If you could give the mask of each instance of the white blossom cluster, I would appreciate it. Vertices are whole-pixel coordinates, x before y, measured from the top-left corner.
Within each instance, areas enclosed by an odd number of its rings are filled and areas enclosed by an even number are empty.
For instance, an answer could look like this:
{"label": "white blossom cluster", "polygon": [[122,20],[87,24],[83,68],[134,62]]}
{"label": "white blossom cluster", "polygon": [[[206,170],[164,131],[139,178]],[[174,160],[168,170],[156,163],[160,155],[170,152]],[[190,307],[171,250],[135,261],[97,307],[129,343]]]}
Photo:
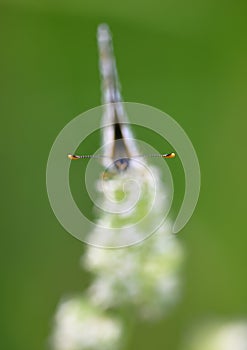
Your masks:
{"label": "white blossom cluster", "polygon": [[136,314],[144,318],[155,318],[164,315],[174,303],[179,295],[180,287],[179,272],[183,255],[181,247],[178,243],[175,238],[167,235],[168,227],[163,226],[158,232],[142,244],[125,249],[111,250],[104,250],[92,247],[88,248],[86,255],[83,259],[83,263],[90,272],[94,273],[95,277],[89,289],[88,294],[93,303],[104,309],[131,304]]}
{"label": "white blossom cluster", "polygon": [[[108,225],[110,234],[102,242],[110,247],[119,243],[119,231],[122,242],[126,242],[134,238],[139,244],[116,249],[103,249],[89,245],[81,261],[82,266],[94,275],[91,284],[81,298],[76,297],[61,303],[57,311],[55,319],[55,327],[52,340],[54,350],[99,350],[110,349],[118,350],[123,342],[129,326],[122,314],[131,310],[131,318],[141,319],[149,321],[166,315],[179,296],[180,290],[180,278],[179,273],[183,259],[183,250],[178,240],[171,233],[171,226],[169,220],[162,220],[168,204],[166,193],[160,180],[158,171],[152,167],[152,176],[141,167],[139,172],[135,169],[135,180],[134,185],[138,184],[138,196],[133,196],[133,174],[120,175],[106,181],[104,189],[104,199],[101,206],[104,207],[104,200],[109,201],[109,197],[115,205],[110,210],[102,212],[98,222],[101,225]],[[156,226],[159,221],[161,224],[155,233],[148,237],[147,233],[149,229]],[[100,229],[88,234],[92,237],[100,234]],[[126,241],[123,238],[127,231],[128,237]],[[129,205],[126,209],[126,201]]]}
{"label": "white blossom cluster", "polygon": [[89,350],[114,350],[118,349],[119,344],[122,334],[122,325],[120,320],[114,316],[115,317],[107,315],[91,304],[90,301],[82,297],[75,297],[65,301],[61,302],[55,317],[55,326],[52,338],[52,345],[54,349],[61,350],[80,350],[84,349]]}
{"label": "white blossom cluster", "polygon": [[186,350],[243,350],[247,350],[247,320],[240,320],[238,321],[210,323],[199,328],[191,334],[189,334],[188,338],[183,347]]}
{"label": "white blossom cluster", "polygon": [[[105,247],[112,248],[129,246],[143,241],[153,234],[165,221],[171,202],[171,190],[166,192],[160,180],[160,176],[157,168],[147,165],[144,161],[138,162],[133,161],[130,169],[124,173],[120,174],[113,174],[113,178],[109,180],[99,180],[97,184],[98,193],[101,195],[101,201],[97,206],[98,223],[94,230],[88,234],[87,241],[93,246]],[[167,235],[167,227],[162,232]]]}
{"label": "white blossom cluster", "polygon": [[[87,294],[93,303],[104,309],[131,305],[132,309],[138,315],[144,318],[156,318],[166,314],[172,304],[176,301],[180,291],[179,274],[183,257],[183,250],[177,239],[171,233],[171,226],[168,220],[163,221],[163,217],[169,204],[166,196],[166,192],[160,180],[157,168],[140,166],[135,168],[134,174],[130,173],[125,176],[118,176],[113,180],[107,182],[105,190],[109,197],[104,200],[107,201],[111,198],[117,209],[114,214],[108,211],[104,212],[100,218],[101,225],[108,225],[110,232],[107,243],[111,248],[112,242],[116,243],[119,236],[122,241],[123,234],[128,235],[129,241],[134,238],[137,242],[143,238],[147,239],[139,244],[120,249],[102,249],[89,246],[85,255],[82,259],[82,265],[95,276]],[[148,238],[151,228],[159,227],[157,231]],[[133,199],[134,188],[139,195]],[[124,201],[120,197],[121,190],[124,195]],[[129,205],[130,210],[126,210],[126,201]],[[138,187],[133,187],[132,178],[136,179],[133,185]],[[120,226],[125,232],[118,231]],[[98,228],[96,234],[101,234]]]}

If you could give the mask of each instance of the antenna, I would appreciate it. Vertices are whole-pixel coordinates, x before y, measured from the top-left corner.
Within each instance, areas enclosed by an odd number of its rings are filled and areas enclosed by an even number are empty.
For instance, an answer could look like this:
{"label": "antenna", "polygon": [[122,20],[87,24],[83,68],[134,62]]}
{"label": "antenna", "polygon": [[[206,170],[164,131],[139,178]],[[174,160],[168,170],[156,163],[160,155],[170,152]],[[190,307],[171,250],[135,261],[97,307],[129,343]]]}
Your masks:
{"label": "antenna", "polygon": [[[85,159],[92,158],[98,159],[105,158],[109,158],[109,157],[102,155],[82,155],[68,154],[68,158],[71,160]],[[162,154],[155,154],[137,155],[131,156],[130,158],[150,157],[154,157],[169,158],[175,158],[176,155],[173,151],[172,153]]]}

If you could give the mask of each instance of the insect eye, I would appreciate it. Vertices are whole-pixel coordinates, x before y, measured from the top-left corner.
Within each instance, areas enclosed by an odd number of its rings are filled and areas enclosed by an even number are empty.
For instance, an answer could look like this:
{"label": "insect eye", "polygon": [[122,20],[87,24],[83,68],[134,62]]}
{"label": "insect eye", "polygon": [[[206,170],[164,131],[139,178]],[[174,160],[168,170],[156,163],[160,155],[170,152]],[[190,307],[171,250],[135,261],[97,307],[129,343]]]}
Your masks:
{"label": "insect eye", "polygon": [[130,160],[127,158],[121,158],[123,159],[119,159],[114,162],[115,167],[120,171],[125,171],[129,166]]}

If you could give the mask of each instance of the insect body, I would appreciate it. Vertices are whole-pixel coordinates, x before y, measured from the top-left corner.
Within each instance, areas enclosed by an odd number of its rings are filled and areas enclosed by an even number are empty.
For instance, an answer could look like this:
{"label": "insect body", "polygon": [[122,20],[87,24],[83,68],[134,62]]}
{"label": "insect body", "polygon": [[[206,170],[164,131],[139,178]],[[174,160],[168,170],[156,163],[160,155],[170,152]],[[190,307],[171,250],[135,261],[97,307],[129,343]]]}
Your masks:
{"label": "insect body", "polygon": [[106,24],[101,24],[98,28],[97,38],[99,53],[99,62],[102,85],[102,102],[104,105],[104,111],[102,121],[102,139],[104,147],[104,151],[102,155],[84,155],[80,156],[71,154],[68,155],[69,159],[74,160],[78,159],[95,158],[101,159],[103,164],[106,169],[116,168],[114,170],[120,173],[126,171],[131,165],[131,160],[140,157],[151,157],[174,158],[176,153],[145,155],[139,155],[134,138],[129,126],[128,118],[123,105],[120,89],[120,85],[113,50],[110,30]]}

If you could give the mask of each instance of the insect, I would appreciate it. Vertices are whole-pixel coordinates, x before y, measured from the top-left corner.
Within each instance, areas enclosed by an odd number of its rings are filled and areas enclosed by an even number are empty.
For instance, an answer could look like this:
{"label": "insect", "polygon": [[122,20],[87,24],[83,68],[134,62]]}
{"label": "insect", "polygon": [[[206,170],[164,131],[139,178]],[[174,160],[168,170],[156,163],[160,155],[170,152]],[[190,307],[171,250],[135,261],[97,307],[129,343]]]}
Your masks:
{"label": "insect", "polygon": [[68,154],[68,158],[71,160],[94,158],[100,159],[105,167],[108,168],[113,165],[116,171],[121,173],[125,171],[130,167],[132,158],[151,157],[174,158],[176,153],[140,155],[136,146],[132,132],[129,127],[128,118],[123,105],[120,89],[120,82],[119,82],[115,59],[113,50],[111,34],[109,28],[106,24],[101,24],[98,28],[97,36],[99,55],[99,63],[102,85],[102,102],[104,106],[104,111],[102,121],[102,139],[104,147],[104,151],[102,155],[80,155]]}

